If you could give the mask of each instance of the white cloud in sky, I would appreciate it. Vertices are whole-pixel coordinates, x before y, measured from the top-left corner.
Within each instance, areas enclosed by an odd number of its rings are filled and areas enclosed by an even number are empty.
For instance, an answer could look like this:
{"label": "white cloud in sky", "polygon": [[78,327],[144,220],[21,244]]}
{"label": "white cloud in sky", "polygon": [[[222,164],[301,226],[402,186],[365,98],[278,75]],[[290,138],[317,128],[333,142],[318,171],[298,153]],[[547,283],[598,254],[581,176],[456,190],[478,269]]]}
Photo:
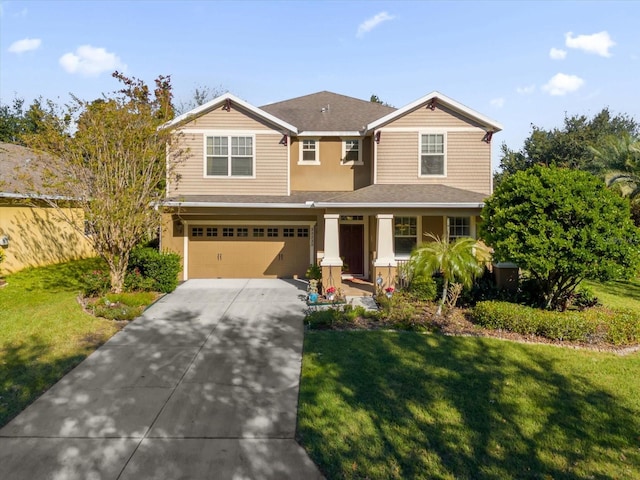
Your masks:
{"label": "white cloud in sky", "polygon": [[28,51],[35,50],[39,48],[41,44],[41,39],[36,39],[27,38],[13,42],[9,47],[8,52],[20,54]]}
{"label": "white cloud in sky", "polygon": [[523,95],[528,95],[534,93],[536,89],[536,84],[532,84],[527,86],[521,87],[517,87],[516,90],[517,93]]}
{"label": "white cloud in sky", "polygon": [[97,76],[106,71],[113,71],[117,69],[125,70],[126,66],[116,54],[106,51],[106,49],[89,45],[82,45],[75,50],[77,51],[67,53],[60,57],[59,62],[63,69],[69,73],[74,74],[78,73],[85,76]]}
{"label": "white cloud in sky", "polygon": [[567,51],[553,47],[550,50],[549,55],[551,59],[557,60],[561,60],[565,58],[567,54]]}
{"label": "white cloud in sky", "polygon": [[551,78],[548,83],[542,86],[542,90],[553,96],[562,96],[568,93],[571,93],[576,91],[584,85],[584,79],[574,75],[569,75],[562,73],[558,73]]}
{"label": "white cloud in sky", "polygon": [[362,37],[366,33],[377,27],[377,26],[386,21],[389,21],[395,18],[395,16],[389,15],[387,11],[383,11],[366,20],[358,26],[357,37]]}
{"label": "white cloud in sky", "polygon": [[568,48],[573,48],[581,50],[585,52],[599,55],[605,57],[611,57],[610,48],[617,44],[612,40],[607,31],[604,31],[590,35],[579,35],[574,37],[572,32],[565,33],[565,43]]}
{"label": "white cloud in sky", "polygon": [[503,107],[505,103],[505,99],[502,97],[498,97],[500,98],[495,98],[490,100],[490,105],[493,107],[497,108],[501,108]]}

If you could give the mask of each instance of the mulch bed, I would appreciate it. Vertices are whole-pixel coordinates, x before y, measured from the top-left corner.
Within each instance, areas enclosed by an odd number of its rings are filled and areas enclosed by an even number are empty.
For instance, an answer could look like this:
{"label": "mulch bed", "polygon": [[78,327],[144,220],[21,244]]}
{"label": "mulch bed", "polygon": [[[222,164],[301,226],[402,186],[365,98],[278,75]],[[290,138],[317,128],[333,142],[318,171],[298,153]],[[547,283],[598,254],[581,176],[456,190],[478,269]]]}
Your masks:
{"label": "mulch bed", "polygon": [[[439,316],[436,313],[437,305],[422,305],[420,313],[413,319],[414,330],[418,330],[438,332],[444,335],[457,336],[488,337],[523,343],[544,344],[577,349],[585,349],[626,355],[640,351],[640,345],[628,346],[621,347],[608,344],[602,342],[594,343],[560,341],[534,335],[524,335],[504,330],[496,330],[484,328],[470,321],[469,309],[455,308],[451,309]],[[397,330],[391,322],[385,319],[379,320],[358,317],[346,326],[337,326],[332,328],[336,330]]]}

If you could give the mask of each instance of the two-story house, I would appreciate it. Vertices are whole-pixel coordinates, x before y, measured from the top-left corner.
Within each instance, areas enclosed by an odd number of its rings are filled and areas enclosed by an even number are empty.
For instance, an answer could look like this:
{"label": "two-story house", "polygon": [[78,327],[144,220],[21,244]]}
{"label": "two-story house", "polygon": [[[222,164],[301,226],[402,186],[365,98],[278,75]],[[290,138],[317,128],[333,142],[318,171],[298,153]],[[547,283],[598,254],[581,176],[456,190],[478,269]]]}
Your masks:
{"label": "two-story house", "polygon": [[475,236],[478,215],[492,187],[490,142],[493,134],[503,129],[499,123],[435,91],[399,109],[325,91],[263,106],[258,108],[228,93],[174,119],[166,127],[180,132],[180,141],[189,153],[177,167],[180,181],[168,186],[161,240],[163,248],[179,252],[183,258],[183,279],[202,278],[302,277],[311,263],[322,265],[324,284],[340,284],[341,272],[373,280],[380,274],[387,284],[394,276],[398,260],[408,257],[412,249],[424,241],[427,232],[453,239],[463,236]]}

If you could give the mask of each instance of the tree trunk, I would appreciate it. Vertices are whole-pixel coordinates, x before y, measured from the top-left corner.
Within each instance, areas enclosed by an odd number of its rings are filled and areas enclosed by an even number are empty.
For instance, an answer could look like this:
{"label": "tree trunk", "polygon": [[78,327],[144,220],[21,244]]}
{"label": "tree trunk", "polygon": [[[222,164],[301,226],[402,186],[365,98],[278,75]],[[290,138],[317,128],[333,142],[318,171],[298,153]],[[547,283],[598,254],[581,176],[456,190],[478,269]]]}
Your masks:
{"label": "tree trunk", "polygon": [[438,309],[437,310],[436,315],[440,316],[442,312],[443,307],[447,297],[448,289],[448,283],[449,283],[447,279],[444,279],[442,297],[439,303]]}

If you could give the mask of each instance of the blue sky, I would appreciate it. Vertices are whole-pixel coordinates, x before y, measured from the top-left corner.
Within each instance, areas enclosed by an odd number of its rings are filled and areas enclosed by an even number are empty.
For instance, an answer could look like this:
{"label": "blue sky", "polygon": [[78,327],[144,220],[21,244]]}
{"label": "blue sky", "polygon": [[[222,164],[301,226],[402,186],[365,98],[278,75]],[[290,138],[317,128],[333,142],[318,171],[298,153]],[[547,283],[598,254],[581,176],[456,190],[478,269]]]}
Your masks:
{"label": "blue sky", "polygon": [[534,125],[549,128],[562,125],[565,113],[593,115],[606,106],[615,113],[626,113],[640,121],[640,2],[549,2],[426,2],[325,2],[115,1],[48,1],[0,1],[0,102],[9,104],[16,95],[29,102],[40,95],[63,104],[71,93],[88,100],[119,88],[109,74],[116,69],[151,83],[158,74],[171,75],[176,101],[186,101],[196,86],[222,87],[256,106],[324,90],[367,99],[373,94],[399,108],[435,89],[501,123],[505,128],[493,140],[494,168],[498,163],[499,146],[503,142],[518,150]]}

